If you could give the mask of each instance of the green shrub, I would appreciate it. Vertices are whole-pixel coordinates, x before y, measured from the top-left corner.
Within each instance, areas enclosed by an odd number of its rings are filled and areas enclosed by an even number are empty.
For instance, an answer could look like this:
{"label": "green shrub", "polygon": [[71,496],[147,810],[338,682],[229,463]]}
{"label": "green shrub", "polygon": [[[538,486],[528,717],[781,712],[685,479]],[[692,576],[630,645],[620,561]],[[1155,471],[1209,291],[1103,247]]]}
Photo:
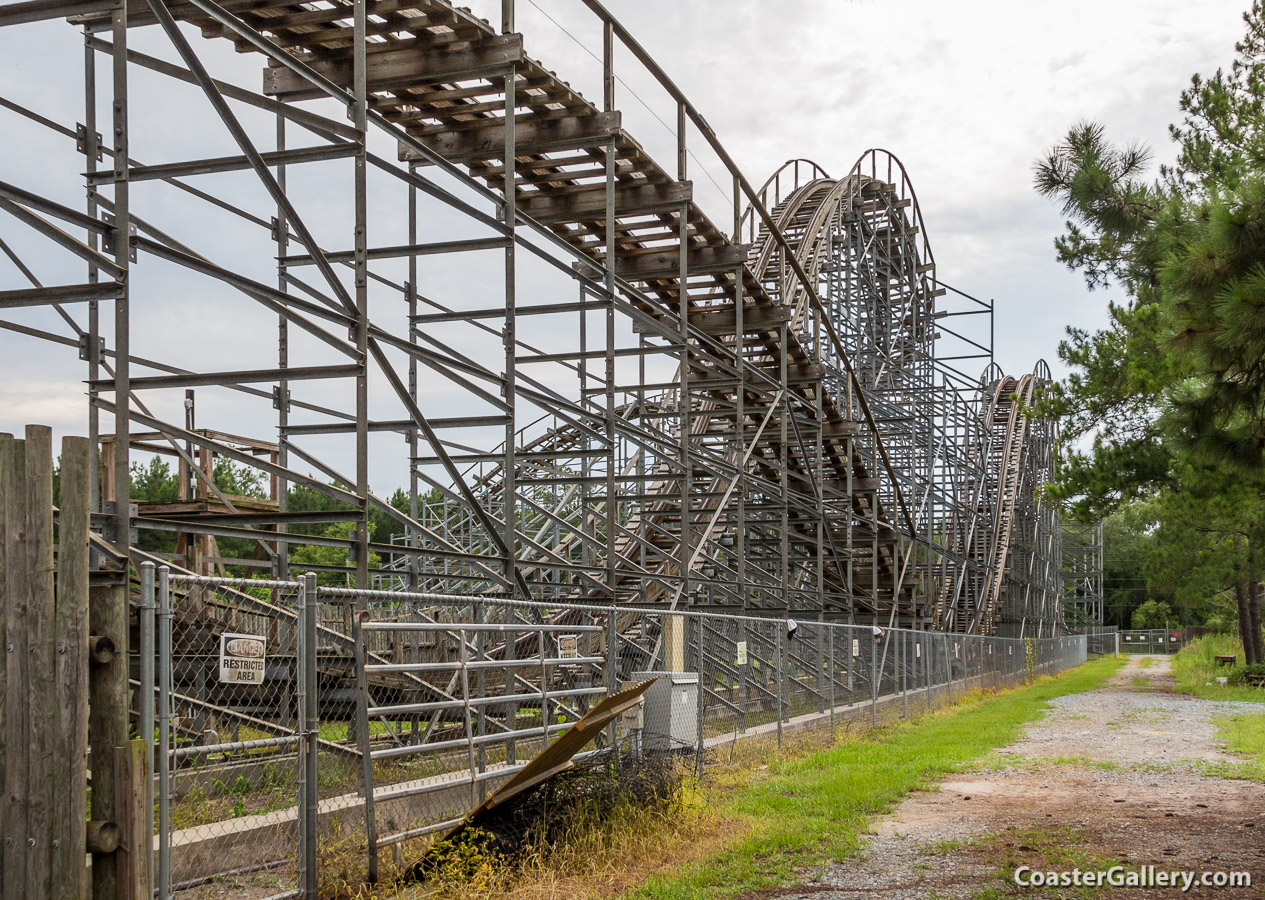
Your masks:
{"label": "green shrub", "polygon": [[1234,685],[1247,685],[1249,676],[1256,678],[1260,678],[1265,677],[1265,664],[1258,663],[1236,667],[1232,669],[1228,677],[1229,684]]}
{"label": "green shrub", "polygon": [[1233,671],[1217,662],[1216,656],[1242,656],[1242,643],[1233,635],[1220,633],[1203,636],[1192,641],[1172,658],[1172,671],[1180,690],[1209,700],[1225,700],[1262,701],[1262,692],[1253,687],[1235,683],[1221,684],[1217,683],[1217,677],[1233,677]]}

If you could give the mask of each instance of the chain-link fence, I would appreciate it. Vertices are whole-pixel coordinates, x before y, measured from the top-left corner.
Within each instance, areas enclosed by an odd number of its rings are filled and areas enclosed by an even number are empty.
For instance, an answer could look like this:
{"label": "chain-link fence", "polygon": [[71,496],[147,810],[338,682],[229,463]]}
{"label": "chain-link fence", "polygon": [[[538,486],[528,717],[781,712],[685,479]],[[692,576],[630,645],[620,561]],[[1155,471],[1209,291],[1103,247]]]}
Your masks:
{"label": "chain-link fence", "polygon": [[1167,629],[1123,630],[1119,631],[1119,651],[1127,653],[1162,654],[1175,654],[1187,642],[1183,630],[1177,628]]}
{"label": "chain-link fence", "polygon": [[1109,655],[1113,656],[1118,654],[1119,631],[1117,626],[1095,625],[1078,625],[1070,630],[1075,634],[1085,634],[1088,656],[1092,658],[1099,658]]}
{"label": "chain-link fence", "polygon": [[[1039,639],[993,638],[883,627],[700,612],[523,602],[483,597],[317,588],[314,575],[294,583],[169,576],[160,569],[156,581],[158,637],[153,670],[140,665],[141,698],[150,693],[157,744],[156,821],[159,897],[199,897],[229,885],[237,897],[309,896],[378,875],[380,853],[412,857],[408,845],[451,827],[603,698],[623,686],[654,679],[640,708],[607,728],[583,753],[673,754],[704,772],[745,737],[782,741],[788,732],[874,726],[949,702],[968,691],[1000,687],[1070,668],[1086,659],[1085,634]],[[142,599],[141,646],[145,647],[146,604]]]}
{"label": "chain-link fence", "polygon": [[[208,578],[172,573],[165,568],[142,572],[141,635],[138,687],[138,733],[154,741],[155,886],[159,899],[212,897],[279,898],[300,896],[312,872],[301,864],[308,825],[304,817],[314,709],[312,686],[315,671],[304,583]],[[144,596],[155,583],[154,598]]]}

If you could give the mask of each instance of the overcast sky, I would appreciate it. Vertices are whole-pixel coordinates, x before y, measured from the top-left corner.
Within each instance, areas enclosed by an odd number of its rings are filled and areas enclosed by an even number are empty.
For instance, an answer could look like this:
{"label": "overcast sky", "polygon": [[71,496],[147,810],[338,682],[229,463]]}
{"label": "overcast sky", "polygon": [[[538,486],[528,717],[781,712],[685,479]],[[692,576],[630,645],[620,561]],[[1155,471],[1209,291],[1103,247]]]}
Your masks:
{"label": "overcast sky", "polygon": [[[868,147],[886,148],[902,159],[914,183],[942,281],[996,303],[996,357],[1005,370],[1021,374],[1044,356],[1059,373],[1055,349],[1066,325],[1095,327],[1103,323],[1107,294],[1087,292],[1080,277],[1054,262],[1052,242],[1063,226],[1058,210],[1032,192],[1032,161],[1080,119],[1098,119],[1116,141],[1148,141],[1161,161],[1173,156],[1165,128],[1177,117],[1177,97],[1192,75],[1229,65],[1246,0],[1063,0],[1056,2],[745,0],[616,0],[609,5],[701,111],[752,182],[758,184],[787,158],[804,157],[841,176]],[[135,351],[203,370],[271,366],[276,327],[249,305],[143,258],[134,279],[145,316],[136,326]],[[0,431],[18,430],[27,422],[52,423],[60,433],[84,433],[83,368],[72,351],[0,331]],[[83,119],[81,36],[63,22],[0,29],[0,94],[70,126]],[[132,87],[133,157],[150,163],[237,152],[198,92],[147,73],[136,73]],[[162,186],[147,185],[134,191],[137,211],[212,257],[271,283],[273,247],[255,232]],[[519,0],[519,25],[528,52],[593,99],[599,97],[600,32],[578,0]],[[81,207],[83,161],[69,141],[0,108],[0,178]],[[671,171],[673,144],[671,107],[624,54],[617,57],[624,125]],[[346,169],[323,163],[293,177],[307,188],[302,208],[323,245],[337,250],[351,246]],[[45,284],[82,281],[82,266],[0,213],[0,237],[18,249]],[[200,395],[201,425],[271,437],[270,408]],[[372,181],[370,246],[403,241],[403,191],[385,180]],[[260,58],[190,34],[216,75],[252,87],[259,85]],[[206,176],[200,185],[267,218],[270,204],[258,184],[246,175]],[[722,227],[730,214],[710,178],[725,184],[719,164],[702,152],[691,164],[696,195]],[[474,279],[436,263],[429,289],[439,293],[477,290],[495,298],[499,281],[494,264]],[[171,60],[176,56],[155,28],[134,31],[131,45]],[[374,455],[373,487],[388,491],[405,477]],[[49,311],[19,311],[8,320],[65,332]],[[270,147],[271,118],[246,112],[242,116],[264,148]],[[28,286],[16,268],[0,255],[0,289]],[[433,238],[468,227],[439,215],[423,224]],[[154,399],[157,410],[178,420],[178,397]],[[499,0],[470,3],[480,15],[499,18]],[[348,398],[343,386],[322,382],[320,399]],[[351,470],[345,446],[328,450],[341,469]],[[108,132],[108,96],[103,89],[99,129]],[[433,409],[447,409],[455,397],[436,394]],[[383,436],[391,456],[399,456],[399,438]],[[655,111],[650,114],[630,92],[635,90]],[[399,415],[382,406],[375,417]]]}

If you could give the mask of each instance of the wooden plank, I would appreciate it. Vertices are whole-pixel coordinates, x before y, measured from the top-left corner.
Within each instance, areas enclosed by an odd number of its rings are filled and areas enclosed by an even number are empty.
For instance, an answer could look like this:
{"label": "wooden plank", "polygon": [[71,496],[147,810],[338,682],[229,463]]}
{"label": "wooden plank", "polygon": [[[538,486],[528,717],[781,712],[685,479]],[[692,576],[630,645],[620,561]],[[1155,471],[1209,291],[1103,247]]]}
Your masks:
{"label": "wooden plank", "polygon": [[28,762],[28,729],[26,691],[28,656],[26,617],[28,590],[25,578],[26,493],[23,482],[25,478],[25,442],[17,439],[6,442],[5,480],[0,491],[4,496],[6,577],[5,584],[6,650],[7,672],[5,721],[5,783],[6,829],[3,842],[3,883],[0,893],[5,897],[25,897],[27,833],[26,775]]}
{"label": "wooden plank", "polygon": [[[790,311],[785,307],[767,304],[749,304],[744,304],[743,313],[744,333],[768,331],[790,322]],[[689,315],[690,324],[709,334],[718,335],[732,334],[736,326],[736,311],[731,303],[729,306],[712,309],[691,309]],[[633,332],[659,333],[660,330],[636,320],[633,324]],[[657,310],[650,313],[663,320],[667,320],[672,313]],[[679,315],[671,317],[679,320]]]}
{"label": "wooden plank", "polygon": [[9,4],[0,9],[0,27],[66,17],[107,13],[113,5],[109,0],[26,0],[20,2]]}
{"label": "wooden plank", "polygon": [[[8,495],[6,473],[11,452],[12,434],[0,433],[0,648],[4,648],[7,631],[7,608],[9,595],[6,578],[6,543]],[[8,798],[5,750],[7,739],[7,689],[9,660],[7,652],[0,659],[0,890],[4,884],[4,866],[3,839],[8,833],[5,827]]]}
{"label": "wooden plank", "polygon": [[53,718],[49,714],[49,702],[55,692],[54,616],[55,612],[52,505],[52,430],[46,426],[28,425],[25,430],[26,554],[28,600],[25,624],[28,646],[27,682],[24,690],[28,725],[26,894],[27,898],[49,896],[51,867],[51,824],[54,775]]}
{"label": "wooden plank", "polygon": [[[617,110],[589,115],[542,119],[538,121],[515,121],[515,150],[520,157],[603,145],[612,140],[621,128],[621,115]],[[504,156],[504,128],[498,119],[488,119],[488,124],[475,129],[417,137],[419,142],[450,162],[461,163],[498,159]],[[425,162],[424,158],[404,144],[399,144],[399,161]]]}
{"label": "wooden plank", "polygon": [[90,441],[81,437],[65,437],[62,442],[57,564],[55,632],[57,709],[56,713],[54,806],[51,894],[53,900],[70,900],[86,895],[86,870],[83,864],[86,841],[86,800],[88,689],[87,647],[88,635],[89,503]]}
{"label": "wooden plank", "polygon": [[[634,254],[621,254],[616,256],[616,273],[629,280],[677,279],[679,275],[680,246],[642,251]],[[720,246],[691,247],[687,253],[688,271],[691,275],[731,273],[746,260],[749,246],[744,244],[725,244]],[[598,265],[604,265],[599,258]]]}
{"label": "wooden plank", "polygon": [[148,751],[145,741],[137,739],[115,749],[113,762],[114,782],[118,788],[120,839],[118,869],[118,888],[116,896],[122,900],[142,900],[152,897],[151,874],[152,837],[149,833],[146,813],[147,797],[147,782],[150,777]]}
{"label": "wooden plank", "polygon": [[[604,220],[606,209],[606,192],[604,184],[564,193],[547,189],[519,194],[517,202],[519,212],[543,224],[552,224],[590,220]],[[691,182],[672,181],[656,184],[649,184],[644,182],[617,183],[615,191],[615,215],[622,217],[649,215],[679,211],[683,203],[692,200]],[[558,180],[566,180],[568,176],[564,174],[556,176]]]}
{"label": "wooden plank", "polygon": [[[426,84],[470,80],[507,71],[510,66],[524,60],[521,35],[490,35],[476,46],[457,50],[437,50],[427,53],[416,47],[370,53],[367,60],[367,81],[369,92],[399,89]],[[263,72],[263,93],[289,101],[325,96],[308,81],[284,66],[268,66]],[[349,54],[346,58],[331,61],[309,60],[310,67],[336,84],[351,88],[352,62]]]}

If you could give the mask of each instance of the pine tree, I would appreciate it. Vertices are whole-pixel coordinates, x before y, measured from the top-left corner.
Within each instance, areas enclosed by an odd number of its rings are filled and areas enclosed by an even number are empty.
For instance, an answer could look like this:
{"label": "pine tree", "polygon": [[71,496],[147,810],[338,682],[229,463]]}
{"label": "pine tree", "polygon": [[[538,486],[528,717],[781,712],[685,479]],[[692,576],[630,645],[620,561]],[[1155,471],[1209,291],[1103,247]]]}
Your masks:
{"label": "pine tree", "polygon": [[[1255,513],[1265,486],[1265,127],[1265,4],[1257,0],[1245,15],[1246,31],[1229,70],[1206,79],[1196,76],[1181,97],[1182,121],[1169,130],[1178,147],[1177,161],[1148,180],[1149,150],[1139,145],[1120,147],[1108,142],[1099,123],[1080,123],[1035,166],[1037,192],[1063,203],[1068,231],[1055,242],[1059,260],[1083,273],[1091,290],[1113,283],[1125,290],[1128,301],[1110,306],[1110,327],[1094,333],[1071,329],[1059,352],[1074,371],[1043,398],[1043,411],[1063,417],[1066,424],[1056,496],[1074,503],[1079,514],[1107,511],[1135,498],[1159,495],[1176,502],[1228,503],[1230,511],[1221,517],[1234,548],[1219,545],[1232,561],[1232,582],[1246,655],[1258,661],[1265,655],[1260,629],[1262,528]],[[1210,484],[1220,484],[1218,498],[1206,494]],[[1087,438],[1093,443],[1088,453],[1077,446]]]}

